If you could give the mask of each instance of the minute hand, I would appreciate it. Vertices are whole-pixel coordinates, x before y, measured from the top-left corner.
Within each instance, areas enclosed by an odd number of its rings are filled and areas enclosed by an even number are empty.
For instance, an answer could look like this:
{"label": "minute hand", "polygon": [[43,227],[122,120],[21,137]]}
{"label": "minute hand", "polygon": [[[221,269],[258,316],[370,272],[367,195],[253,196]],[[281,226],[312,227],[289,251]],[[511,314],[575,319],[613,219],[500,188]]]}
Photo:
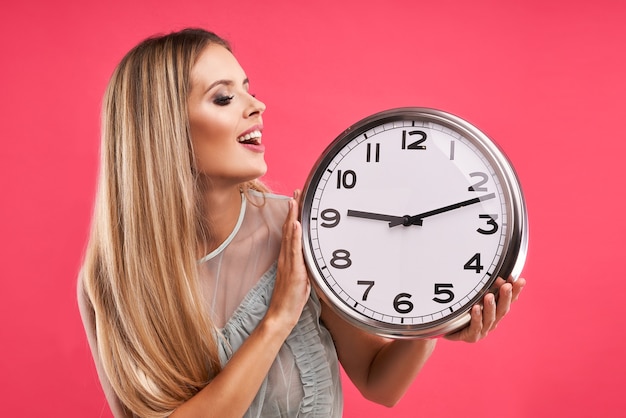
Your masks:
{"label": "minute hand", "polygon": [[401,224],[408,225],[421,225],[421,220],[424,218],[442,213],[463,207],[483,201],[495,198],[495,193],[491,193],[486,195],[470,199],[460,202],[436,209],[409,217],[407,222],[404,223],[398,220],[391,220],[389,223],[389,227],[397,226]]}

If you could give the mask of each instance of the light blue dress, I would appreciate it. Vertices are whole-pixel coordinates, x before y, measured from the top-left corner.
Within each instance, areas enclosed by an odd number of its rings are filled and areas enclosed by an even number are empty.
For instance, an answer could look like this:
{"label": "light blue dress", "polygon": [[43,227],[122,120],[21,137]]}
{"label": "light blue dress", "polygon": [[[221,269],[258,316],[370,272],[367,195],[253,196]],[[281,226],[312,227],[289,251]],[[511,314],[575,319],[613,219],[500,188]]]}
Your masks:
{"label": "light blue dress", "polygon": [[[221,362],[225,364],[262,320],[269,306],[276,276],[278,254],[280,249],[282,226],[288,210],[287,197],[249,192],[246,197],[242,195],[241,212],[236,226],[230,235],[220,247],[200,260],[199,267],[202,289],[214,321],[221,333],[220,354]],[[278,355],[245,417],[341,417],[343,401],[337,356],[329,331],[319,322],[320,305],[316,295],[312,293],[297,324],[280,350]]]}

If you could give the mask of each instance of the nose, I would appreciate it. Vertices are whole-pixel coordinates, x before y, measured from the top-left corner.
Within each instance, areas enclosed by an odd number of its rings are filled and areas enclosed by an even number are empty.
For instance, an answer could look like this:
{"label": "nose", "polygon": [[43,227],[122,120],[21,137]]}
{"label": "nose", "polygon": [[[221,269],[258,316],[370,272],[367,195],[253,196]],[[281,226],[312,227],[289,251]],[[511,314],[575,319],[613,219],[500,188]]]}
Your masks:
{"label": "nose", "polygon": [[261,101],[255,97],[251,95],[250,96],[250,103],[247,109],[246,110],[246,115],[247,117],[251,117],[257,115],[262,115],[266,108],[266,105]]}

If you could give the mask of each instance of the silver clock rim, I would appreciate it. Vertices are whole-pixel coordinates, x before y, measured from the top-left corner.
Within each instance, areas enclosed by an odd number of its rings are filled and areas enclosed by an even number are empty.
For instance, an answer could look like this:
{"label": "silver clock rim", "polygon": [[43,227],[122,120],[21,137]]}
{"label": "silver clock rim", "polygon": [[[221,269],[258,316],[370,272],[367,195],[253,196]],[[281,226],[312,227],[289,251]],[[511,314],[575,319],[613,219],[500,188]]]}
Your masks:
{"label": "silver clock rim", "polygon": [[[475,126],[462,118],[441,110],[424,107],[402,107],[382,111],[371,115],[355,123],[342,132],[328,145],[314,164],[306,181],[302,196],[301,218],[303,234],[302,241],[305,261],[318,296],[344,319],[367,332],[390,338],[427,338],[439,336],[454,332],[464,327],[470,320],[469,311],[474,304],[479,303],[487,292],[495,292],[493,286],[497,277],[509,277],[518,278],[525,262],[528,248],[528,219],[525,201],[518,177],[508,157],[495,142]],[[392,324],[376,320],[352,309],[327,286],[324,278],[318,269],[311,247],[310,224],[311,207],[313,202],[314,193],[326,167],[340,150],[348,143],[373,127],[396,120],[425,120],[437,123],[459,133],[476,146],[494,168],[501,182],[507,208],[511,212],[510,228],[505,240],[503,253],[489,281],[474,298],[460,309],[445,317],[425,324],[414,324],[410,325]]]}

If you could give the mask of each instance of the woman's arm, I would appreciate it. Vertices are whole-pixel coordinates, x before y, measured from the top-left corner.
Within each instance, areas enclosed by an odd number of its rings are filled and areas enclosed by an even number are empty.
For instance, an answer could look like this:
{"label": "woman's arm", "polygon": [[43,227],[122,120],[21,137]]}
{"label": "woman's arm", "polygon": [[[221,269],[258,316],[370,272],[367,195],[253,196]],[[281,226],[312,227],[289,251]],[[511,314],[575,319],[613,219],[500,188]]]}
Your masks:
{"label": "woman's arm", "polygon": [[410,386],[414,379],[433,351],[436,343],[436,339],[417,339],[393,340],[384,338],[367,333],[342,319],[322,301],[322,308],[321,319],[333,337],[339,360],[347,374],[365,398],[388,407],[396,404]]}
{"label": "woman's arm", "polygon": [[[293,326],[278,316],[268,315],[235,353],[231,359],[220,373],[206,386],[192,398],[176,409],[170,417],[175,418],[198,417],[241,417],[251,404],[278,352]],[[98,350],[95,335],[95,325],[93,321],[93,313],[84,302],[79,302],[85,327],[101,385],[112,413],[117,418],[133,418],[132,412],[126,409],[114,392],[104,372],[98,354]],[[83,301],[85,296],[80,296]]]}
{"label": "woman's arm", "polygon": [[[276,280],[271,302],[265,317],[258,326],[235,353],[219,374],[206,386],[172,413],[169,417],[176,418],[201,417],[241,417],[250,406],[278,353],[284,342],[297,322],[310,293],[310,284],[304,265],[301,261],[302,254],[301,241],[301,227],[297,219],[298,208],[295,199],[289,202],[289,212],[283,226],[283,235],[279,257]],[[116,417],[132,417],[114,394],[100,365],[95,336],[95,324],[92,312],[79,289],[79,300],[82,296],[81,311],[98,371],[101,383],[112,411]]]}
{"label": "woman's arm", "polygon": [[193,397],[174,411],[170,418],[207,417],[239,417],[243,416],[255,397],[274,360],[291,329],[283,320],[266,317],[236,352],[224,368],[212,381]]}
{"label": "woman's arm", "polygon": [[[362,394],[368,399],[386,406],[393,406],[400,400],[432,353],[436,343],[436,339],[408,339],[392,340],[368,334],[345,321],[327,306],[322,306],[322,320],[333,336],[339,359],[349,377]],[[485,295],[484,308],[479,305],[474,306],[471,312],[471,319],[467,328],[445,337],[452,340],[475,342],[483,338],[494,329],[509,310],[511,302],[517,299],[525,283],[523,278],[511,283],[507,283],[498,278],[500,287],[497,305],[493,294]]]}

